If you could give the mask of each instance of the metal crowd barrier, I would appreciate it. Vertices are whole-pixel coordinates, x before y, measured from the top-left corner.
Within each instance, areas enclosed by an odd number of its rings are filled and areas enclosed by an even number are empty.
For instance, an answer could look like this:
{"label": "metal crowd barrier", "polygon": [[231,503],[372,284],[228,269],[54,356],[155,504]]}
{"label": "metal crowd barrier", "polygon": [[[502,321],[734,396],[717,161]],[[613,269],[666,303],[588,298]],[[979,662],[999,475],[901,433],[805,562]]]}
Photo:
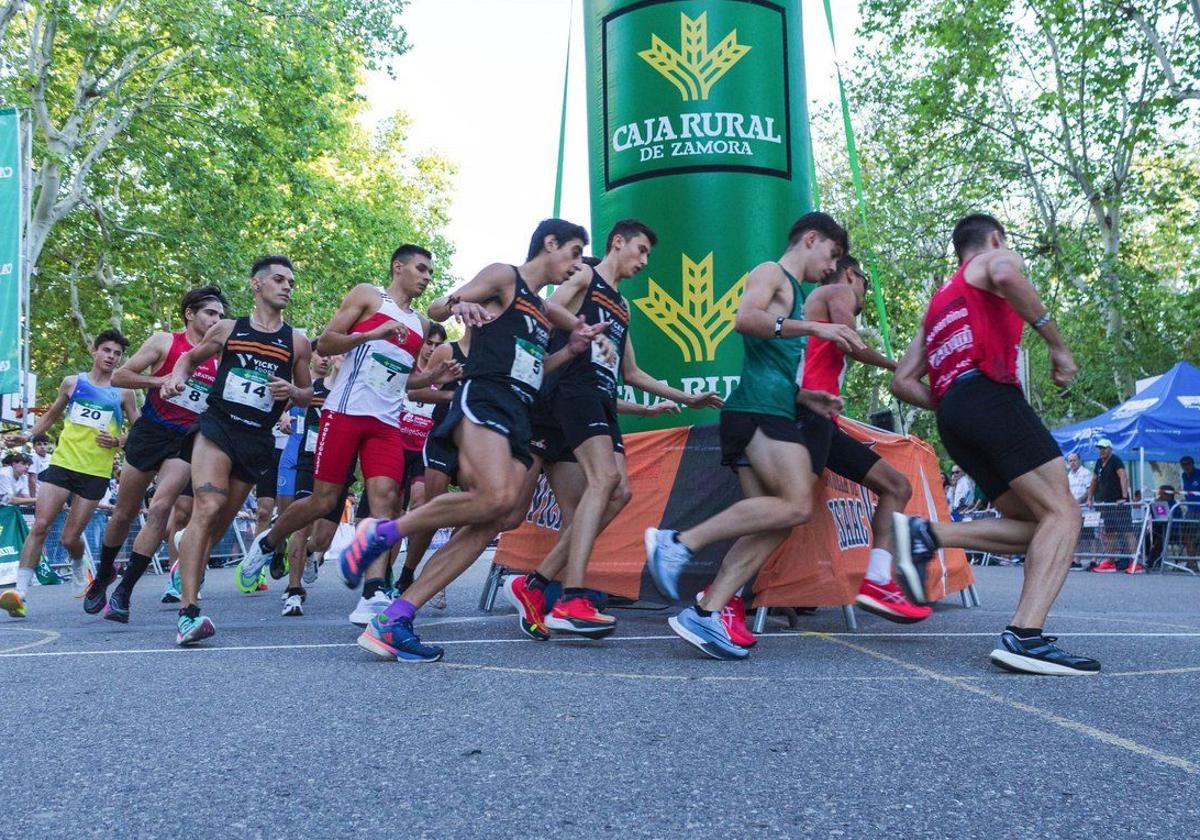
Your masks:
{"label": "metal crowd barrier", "polygon": [[1075,554],[1075,559],[1080,562],[1094,560],[1098,562],[1105,560],[1145,563],[1151,520],[1149,503],[1097,503],[1082,510],[1083,515],[1080,539]]}
{"label": "metal crowd barrier", "polygon": [[[1156,558],[1161,572],[1180,571],[1193,575],[1200,574],[1200,505],[1177,502],[1169,509],[1166,517],[1159,517],[1152,522],[1152,542],[1160,551]],[[1161,533],[1161,541],[1156,539]]]}

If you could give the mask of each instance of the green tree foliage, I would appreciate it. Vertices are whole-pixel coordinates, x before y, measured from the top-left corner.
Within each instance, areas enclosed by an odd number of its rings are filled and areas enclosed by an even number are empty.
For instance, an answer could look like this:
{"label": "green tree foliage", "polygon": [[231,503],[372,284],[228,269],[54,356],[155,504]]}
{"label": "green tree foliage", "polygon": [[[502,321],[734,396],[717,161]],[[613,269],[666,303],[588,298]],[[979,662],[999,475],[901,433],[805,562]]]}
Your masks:
{"label": "green tree foliage", "polygon": [[[1053,388],[1043,345],[1028,339],[1033,402],[1051,424],[1090,415],[1129,396],[1134,379],[1161,372],[1180,358],[1200,362],[1200,229],[1196,105],[1200,95],[1200,5],[1192,0],[862,0],[861,55],[847,73],[863,160],[871,234],[898,348],[910,342],[930,294],[953,270],[948,238],[955,219],[968,212],[989,211],[1003,220],[1081,365],[1081,376],[1065,393]],[[826,155],[819,161],[825,207],[851,222],[860,244],[867,239],[858,223],[836,114],[818,111],[813,128]],[[862,413],[885,398],[886,376],[859,369],[847,381],[851,406]],[[919,416],[915,431],[935,438],[930,417]]]}
{"label": "green tree foliage", "polygon": [[[49,389],[60,376],[86,363],[86,338],[113,323],[138,342],[155,329],[178,326],[177,299],[188,287],[216,281],[228,290],[237,310],[250,302],[246,276],[252,259],[264,253],[287,253],[297,266],[298,287],[289,317],[298,325],[319,329],[349,286],[362,281],[386,282],[389,253],[404,240],[426,243],[445,263],[452,250],[443,235],[452,170],[443,159],[406,150],[404,119],[388,120],[373,136],[361,127],[358,89],[363,69],[381,66],[405,49],[404,32],[397,24],[404,0],[102,0],[10,0],[0,7],[0,94],[6,103],[31,108],[34,123],[33,284],[33,366]],[[437,290],[450,281],[439,272]]]}

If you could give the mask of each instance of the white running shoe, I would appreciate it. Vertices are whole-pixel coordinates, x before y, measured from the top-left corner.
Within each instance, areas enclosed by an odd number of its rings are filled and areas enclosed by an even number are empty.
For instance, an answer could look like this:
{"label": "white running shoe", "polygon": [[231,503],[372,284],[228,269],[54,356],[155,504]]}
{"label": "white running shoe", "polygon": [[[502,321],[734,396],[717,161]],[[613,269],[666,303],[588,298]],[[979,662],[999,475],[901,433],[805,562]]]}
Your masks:
{"label": "white running shoe", "polygon": [[446,590],[443,589],[430,599],[428,604],[432,609],[441,610],[445,610],[447,607],[447,599]]}
{"label": "white running shoe", "polygon": [[303,598],[298,594],[292,594],[287,596],[282,609],[282,616],[286,617],[303,616]]}
{"label": "white running shoe", "polygon": [[350,613],[349,618],[350,623],[363,628],[391,604],[391,597],[382,591],[378,591],[369,600],[361,596],[354,611]]}
{"label": "white running shoe", "polygon": [[318,578],[321,555],[319,552],[310,552],[306,558],[304,571],[302,577],[302,582],[306,585],[310,585],[316,582]]}
{"label": "white running shoe", "polygon": [[76,560],[71,558],[71,582],[73,597],[78,599],[83,597],[87,586],[85,561],[81,558]]}

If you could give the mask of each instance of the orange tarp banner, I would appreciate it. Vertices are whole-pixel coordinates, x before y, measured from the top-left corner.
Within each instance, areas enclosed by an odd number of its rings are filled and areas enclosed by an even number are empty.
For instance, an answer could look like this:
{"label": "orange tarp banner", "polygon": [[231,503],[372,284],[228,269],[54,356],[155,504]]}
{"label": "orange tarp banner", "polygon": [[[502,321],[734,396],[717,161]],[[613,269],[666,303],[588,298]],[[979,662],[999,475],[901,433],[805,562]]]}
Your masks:
{"label": "orange tarp banner", "polygon": [[[630,598],[661,600],[645,572],[643,532],[649,527],[686,528],[722,510],[742,498],[734,472],[721,466],[716,426],[704,426],[632,434],[625,437],[632,501],[598,539],[587,570],[587,587]],[[873,493],[828,471],[823,474],[812,521],[795,531],[761,570],[754,584],[754,604],[760,606],[835,606],[853,603],[866,568],[871,539],[870,517],[874,507]],[[907,511],[939,520],[950,519],[934,450],[917,438],[899,436],[844,419],[838,422],[847,433],[870,446],[909,479],[914,492]],[[502,536],[494,562],[512,569],[530,571],[538,565],[556,542],[562,518],[553,495],[542,477],[524,524]],[[962,550],[940,551],[930,569],[929,588],[933,599],[961,590],[974,581]],[[703,549],[685,571],[680,594],[686,599],[712,579],[730,543],[724,543]]]}

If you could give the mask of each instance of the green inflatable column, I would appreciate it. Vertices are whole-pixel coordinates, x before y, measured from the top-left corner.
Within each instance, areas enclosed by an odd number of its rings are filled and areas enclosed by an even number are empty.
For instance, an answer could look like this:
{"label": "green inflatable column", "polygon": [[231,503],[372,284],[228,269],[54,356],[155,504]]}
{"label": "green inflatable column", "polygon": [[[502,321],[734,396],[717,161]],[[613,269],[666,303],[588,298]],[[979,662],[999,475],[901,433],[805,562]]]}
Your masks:
{"label": "green inflatable column", "polygon": [[[632,330],[642,368],[686,392],[716,390],[726,397],[738,381],[743,345],[732,326],[747,273],[757,264],[782,254],[790,224],[812,206],[801,22],[798,4],[753,0],[584,0],[587,67],[592,231],[600,251],[608,229],[618,219],[636,217],[654,229],[660,238],[645,269],[622,287],[631,302]],[[716,411],[686,412],[649,421],[623,418],[629,431],[715,422]],[[647,396],[625,387],[622,396],[647,402]]]}

